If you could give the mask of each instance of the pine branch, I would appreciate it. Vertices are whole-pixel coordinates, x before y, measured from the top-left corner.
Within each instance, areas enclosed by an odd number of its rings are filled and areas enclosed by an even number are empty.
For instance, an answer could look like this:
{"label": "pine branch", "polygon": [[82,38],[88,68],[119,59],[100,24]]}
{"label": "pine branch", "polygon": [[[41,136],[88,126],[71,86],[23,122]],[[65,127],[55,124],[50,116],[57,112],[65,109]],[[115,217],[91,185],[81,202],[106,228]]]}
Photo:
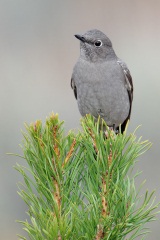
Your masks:
{"label": "pine branch", "polygon": [[[154,192],[149,194],[146,190],[146,194],[141,197],[135,189],[135,179],[137,175],[131,177],[130,173],[133,168],[135,163],[140,155],[150,148],[151,144],[147,141],[136,140],[135,133],[128,135],[126,133],[117,135],[105,126],[106,132],[101,131],[101,126],[106,124],[100,119],[96,124],[94,119],[89,115],[82,119],[82,123],[83,130],[76,134],[69,132],[67,136],[64,135],[63,124],[59,119],[57,114],[52,114],[46,121],[45,126],[39,121],[26,127],[27,133],[24,133],[23,150],[24,154],[23,158],[28,162],[28,169],[22,166],[17,164],[16,168],[24,178],[24,184],[20,187],[19,194],[28,206],[28,213],[30,221],[21,222],[28,234],[29,239],[34,240],[58,240],[85,239],[98,240],[102,239],[111,240],[122,240],[126,239],[131,240],[135,239],[140,235],[144,236],[148,231],[144,228],[145,224],[151,221],[155,220],[157,204],[155,204],[153,196]],[[25,239],[23,236],[19,239]],[[141,202],[143,196],[143,202]]]}

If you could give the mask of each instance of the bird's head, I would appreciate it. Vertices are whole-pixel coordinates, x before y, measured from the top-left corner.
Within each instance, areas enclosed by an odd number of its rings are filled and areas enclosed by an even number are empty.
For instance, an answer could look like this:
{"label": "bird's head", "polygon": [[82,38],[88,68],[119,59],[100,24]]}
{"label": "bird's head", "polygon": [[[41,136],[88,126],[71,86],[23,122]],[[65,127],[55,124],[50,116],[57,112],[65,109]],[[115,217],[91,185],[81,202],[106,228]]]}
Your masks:
{"label": "bird's head", "polygon": [[110,40],[104,33],[98,30],[94,29],[92,30],[90,30],[85,33],[81,35],[80,34],[76,34],[75,37],[80,40],[80,53],[82,58],[89,61],[94,62],[99,62],[104,61],[104,60],[115,56],[114,50],[113,50],[111,41]]}

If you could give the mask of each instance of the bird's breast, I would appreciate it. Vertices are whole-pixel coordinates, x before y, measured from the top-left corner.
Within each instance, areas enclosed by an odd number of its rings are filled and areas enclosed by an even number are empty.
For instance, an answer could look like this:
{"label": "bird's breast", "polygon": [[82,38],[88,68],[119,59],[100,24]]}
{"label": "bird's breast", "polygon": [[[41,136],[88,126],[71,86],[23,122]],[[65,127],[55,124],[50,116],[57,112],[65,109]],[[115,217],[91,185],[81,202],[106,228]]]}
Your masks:
{"label": "bird's breast", "polygon": [[77,96],[78,104],[80,112],[83,116],[89,113],[97,118],[99,115],[104,118],[108,125],[112,125],[114,124],[117,126],[123,122],[127,118],[129,111],[130,106],[129,101],[128,93],[125,84],[125,78],[123,72],[116,62],[112,63],[100,64],[81,64],[77,67],[76,74],[74,77],[77,89]]}

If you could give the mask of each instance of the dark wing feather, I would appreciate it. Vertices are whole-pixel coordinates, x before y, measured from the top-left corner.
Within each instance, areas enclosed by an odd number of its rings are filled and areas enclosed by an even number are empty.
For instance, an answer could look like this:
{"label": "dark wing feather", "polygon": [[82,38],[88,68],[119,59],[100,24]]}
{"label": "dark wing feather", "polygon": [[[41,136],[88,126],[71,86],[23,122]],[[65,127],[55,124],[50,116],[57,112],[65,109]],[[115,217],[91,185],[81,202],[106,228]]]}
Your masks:
{"label": "dark wing feather", "polygon": [[74,81],[72,77],[71,82],[71,88],[73,89],[75,98],[77,99],[77,89]]}
{"label": "dark wing feather", "polygon": [[117,62],[121,67],[123,71],[125,78],[126,82],[126,86],[128,93],[130,104],[130,108],[129,113],[125,121],[122,123],[121,128],[122,133],[125,129],[127,122],[130,118],[132,106],[133,96],[133,83],[131,75],[129,70],[127,66],[122,60],[118,59]]}

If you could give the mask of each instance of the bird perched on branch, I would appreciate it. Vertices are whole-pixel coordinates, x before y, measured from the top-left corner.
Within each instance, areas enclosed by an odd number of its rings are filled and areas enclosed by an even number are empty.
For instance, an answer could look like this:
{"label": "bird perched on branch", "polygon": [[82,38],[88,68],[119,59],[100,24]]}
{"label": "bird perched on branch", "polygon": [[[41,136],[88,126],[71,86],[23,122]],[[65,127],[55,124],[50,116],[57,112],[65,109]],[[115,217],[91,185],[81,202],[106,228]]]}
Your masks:
{"label": "bird perched on branch", "polygon": [[121,125],[121,131],[124,132],[127,122],[130,118],[132,105],[133,95],[133,87],[132,78],[129,70],[126,64],[121,60],[117,57],[113,49],[112,44],[109,38],[102,32],[98,30],[94,29],[89,31],[82,35],[76,34],[75,37],[80,40],[80,56],[77,62],[74,67],[71,80],[71,86],[74,92],[75,98],[77,99],[78,105],[79,110],[82,116],[89,114],[93,115],[97,120],[99,116],[104,119],[108,126],[112,128],[117,132],[119,131],[119,125]]}

